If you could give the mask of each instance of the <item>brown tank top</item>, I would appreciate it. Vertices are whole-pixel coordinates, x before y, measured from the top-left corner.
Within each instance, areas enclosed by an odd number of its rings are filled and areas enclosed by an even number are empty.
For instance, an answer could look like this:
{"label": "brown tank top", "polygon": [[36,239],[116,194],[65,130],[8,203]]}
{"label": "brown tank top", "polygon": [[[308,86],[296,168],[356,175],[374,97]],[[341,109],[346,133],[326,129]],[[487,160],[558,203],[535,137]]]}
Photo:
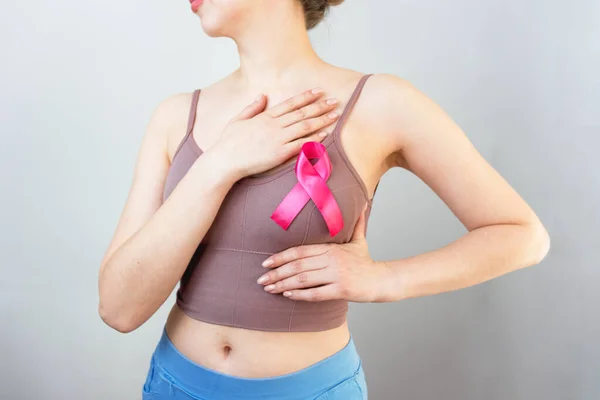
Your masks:
{"label": "brown tank top", "polygon": [[[340,140],[341,129],[370,74],[366,74],[359,81],[331,133],[320,142],[326,147],[332,167],[327,183],[342,212],[344,227],[332,238],[326,224],[316,205],[310,200],[285,230],[269,217],[277,206],[297,182],[293,164],[284,163],[262,175],[251,175],[236,181],[226,196],[213,223],[193,255],[181,280],[176,299],[178,306],[190,317],[211,323],[264,331],[321,331],[340,326],[346,319],[348,305],[346,300],[333,300],[312,302],[289,299],[281,294],[272,294],[265,291],[263,286],[255,281],[269,269],[261,267],[262,261],[273,254],[294,246],[322,243],[347,243],[350,239],[363,207],[367,202],[366,219],[370,215],[372,200],[368,198],[366,186],[346,155]],[[186,135],[176,149],[164,188],[163,201],[168,197],[202,152],[192,134],[200,89],[194,91]]]}

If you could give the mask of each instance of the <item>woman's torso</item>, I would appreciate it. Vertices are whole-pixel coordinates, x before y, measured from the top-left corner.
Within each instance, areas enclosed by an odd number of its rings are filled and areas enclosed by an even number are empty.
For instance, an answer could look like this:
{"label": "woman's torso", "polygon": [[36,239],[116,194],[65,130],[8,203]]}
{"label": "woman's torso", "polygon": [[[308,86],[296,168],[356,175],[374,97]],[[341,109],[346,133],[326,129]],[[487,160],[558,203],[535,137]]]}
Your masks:
{"label": "woman's torso", "polygon": [[[173,344],[188,358],[206,367],[231,375],[247,377],[269,377],[293,372],[315,363],[340,350],[348,342],[349,334],[347,321],[331,329],[310,332],[268,331],[208,323],[189,316],[175,303],[166,324],[166,330]],[[196,113],[188,143],[182,142],[183,132],[174,133],[168,142],[194,146],[198,148],[207,149],[218,139],[218,134],[231,116],[236,114],[246,104],[238,98],[234,98],[223,83],[224,89],[220,90],[218,82],[211,88],[203,89]],[[343,126],[343,134],[338,137],[342,144],[348,159],[364,184],[364,190],[371,200],[382,173],[380,165],[368,161],[369,157],[361,153],[367,132],[359,132],[360,121],[353,120],[349,115]],[[344,78],[333,80],[328,77],[320,80],[329,84],[325,87],[326,97],[337,97],[340,103],[337,111],[341,113],[355,88],[354,84],[360,79],[362,74],[340,70],[347,73],[337,75]],[[295,94],[291,93],[279,99],[270,98],[268,107]],[[171,159],[176,150],[172,145]],[[266,171],[262,174],[268,175],[270,171]]]}

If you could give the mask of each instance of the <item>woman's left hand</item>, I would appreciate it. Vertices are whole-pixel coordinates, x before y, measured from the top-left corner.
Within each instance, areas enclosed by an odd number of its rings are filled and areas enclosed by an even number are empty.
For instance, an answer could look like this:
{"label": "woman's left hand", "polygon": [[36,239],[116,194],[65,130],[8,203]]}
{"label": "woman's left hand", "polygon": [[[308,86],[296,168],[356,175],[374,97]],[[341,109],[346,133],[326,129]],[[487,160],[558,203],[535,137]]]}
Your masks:
{"label": "woman's left hand", "polygon": [[[342,244],[329,243],[292,247],[268,257],[265,261],[273,261],[269,265],[262,264],[271,270],[259,278],[258,283],[264,285],[267,292],[275,294],[281,293],[285,296],[294,300],[317,301],[340,299],[356,302],[378,302],[380,297],[379,293],[387,276],[387,269],[384,263],[373,261],[369,255],[367,242],[364,234],[366,205],[356,225],[350,242]],[[265,282],[260,280],[266,276]]]}

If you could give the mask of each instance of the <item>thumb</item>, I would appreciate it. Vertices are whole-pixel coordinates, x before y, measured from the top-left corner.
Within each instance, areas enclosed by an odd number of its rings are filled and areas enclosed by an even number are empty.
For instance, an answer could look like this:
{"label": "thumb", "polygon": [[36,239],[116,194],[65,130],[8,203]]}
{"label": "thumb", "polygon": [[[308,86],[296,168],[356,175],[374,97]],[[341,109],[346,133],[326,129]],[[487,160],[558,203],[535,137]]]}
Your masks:
{"label": "thumb", "polygon": [[266,103],[266,96],[261,94],[255,99],[256,100],[244,108],[241,112],[232,119],[231,122],[246,119],[252,118],[253,117],[264,110]]}
{"label": "thumb", "polygon": [[362,210],[361,214],[355,226],[351,240],[352,241],[356,241],[360,240],[365,239],[366,216],[365,216],[368,203],[365,203],[365,205]]}

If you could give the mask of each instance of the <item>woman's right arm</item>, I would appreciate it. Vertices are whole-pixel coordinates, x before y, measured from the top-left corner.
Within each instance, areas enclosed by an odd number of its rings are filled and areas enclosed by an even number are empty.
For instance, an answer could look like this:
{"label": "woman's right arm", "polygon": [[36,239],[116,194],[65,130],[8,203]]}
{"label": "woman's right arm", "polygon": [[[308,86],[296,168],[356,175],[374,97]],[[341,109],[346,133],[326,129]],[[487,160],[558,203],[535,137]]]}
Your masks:
{"label": "woman's right arm", "polygon": [[238,177],[233,170],[223,163],[224,158],[208,150],[197,160],[162,205],[162,193],[170,163],[166,151],[166,138],[171,129],[181,128],[184,133],[187,116],[180,111],[189,109],[189,96],[177,95],[166,100],[157,107],[149,123],[140,148],[135,166],[131,188],[114,236],[101,263],[99,278],[99,313],[104,322],[120,332],[132,331],[149,319],[168,297],[183,274],[196,248],[211,225],[224,198]]}
{"label": "woman's right arm", "polygon": [[265,97],[248,106],[230,122],[220,140],[204,152],[195,162],[166,200],[162,203],[162,194],[170,163],[167,154],[166,137],[173,131],[185,131],[185,124],[190,101],[189,95],[174,96],[161,103],[154,113],[144,135],[135,166],[131,188],[114,235],[102,260],[99,275],[99,313],[104,322],[120,332],[129,332],[136,329],[152,316],[170,295],[183,274],[199,244],[212,224],[225,197],[235,182],[244,176],[263,171],[279,164],[299,152],[304,141],[322,141],[318,133],[337,119],[324,114],[335,108],[335,104],[316,100],[321,96],[308,91],[263,112],[266,102]]}

